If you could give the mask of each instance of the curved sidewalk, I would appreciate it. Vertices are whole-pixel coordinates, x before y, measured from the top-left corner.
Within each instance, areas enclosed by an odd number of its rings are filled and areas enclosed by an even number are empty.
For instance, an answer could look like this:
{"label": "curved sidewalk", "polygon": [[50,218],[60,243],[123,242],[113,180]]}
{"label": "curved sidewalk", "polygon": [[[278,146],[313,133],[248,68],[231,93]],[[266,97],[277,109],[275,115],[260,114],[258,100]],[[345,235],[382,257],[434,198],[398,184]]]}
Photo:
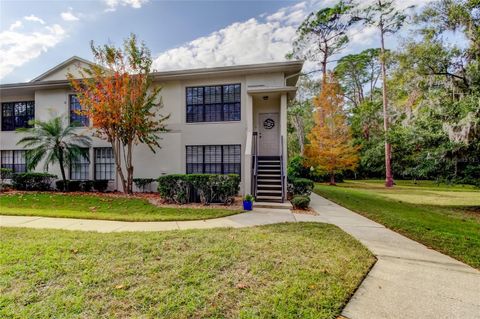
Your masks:
{"label": "curved sidewalk", "polygon": [[[38,228],[89,231],[106,232],[139,231],[160,231],[186,229],[202,229],[220,227],[230,227],[237,228],[279,223],[303,221],[304,219],[303,215],[293,214],[288,210],[255,209],[254,211],[225,217],[205,220],[183,221],[136,222],[83,219],[61,218],[26,216],[12,216],[0,215],[0,226],[7,227],[17,227]],[[319,216],[311,216],[317,217],[317,221],[322,221]]]}

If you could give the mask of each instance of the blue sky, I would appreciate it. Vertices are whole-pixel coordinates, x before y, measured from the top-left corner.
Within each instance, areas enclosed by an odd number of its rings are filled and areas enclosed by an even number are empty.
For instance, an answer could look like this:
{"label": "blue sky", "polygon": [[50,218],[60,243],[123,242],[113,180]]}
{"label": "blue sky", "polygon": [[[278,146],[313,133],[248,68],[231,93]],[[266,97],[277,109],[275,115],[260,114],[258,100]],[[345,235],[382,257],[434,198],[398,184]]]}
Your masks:
{"label": "blue sky", "polygon": [[[159,70],[177,69],[251,63],[283,60],[288,51],[297,26],[309,12],[323,6],[332,5],[336,0],[273,1],[177,1],[131,0],[67,1],[12,1],[0,0],[0,82],[6,83],[27,81],[74,55],[91,60],[89,41],[93,40],[99,44],[109,42],[118,44],[132,32],[147,43],[155,60],[154,67]],[[351,35],[351,44],[344,53],[350,53],[376,45],[376,31],[359,26]],[[405,0],[399,2],[399,6],[405,6],[419,1]],[[396,45],[396,39],[392,39],[390,45]]]}

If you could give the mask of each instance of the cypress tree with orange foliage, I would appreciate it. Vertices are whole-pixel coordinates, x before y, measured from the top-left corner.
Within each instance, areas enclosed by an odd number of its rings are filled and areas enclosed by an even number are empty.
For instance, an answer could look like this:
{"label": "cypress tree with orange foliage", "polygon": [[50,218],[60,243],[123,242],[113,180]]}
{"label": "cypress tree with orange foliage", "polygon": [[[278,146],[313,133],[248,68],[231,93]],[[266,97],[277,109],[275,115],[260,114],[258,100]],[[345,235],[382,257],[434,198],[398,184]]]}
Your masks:
{"label": "cypress tree with orange foliage", "polygon": [[359,159],[358,153],[359,147],[353,145],[352,135],[349,127],[344,109],[344,100],[341,87],[331,73],[328,78],[323,81],[322,90],[319,96],[314,98],[314,104],[316,109],[315,116],[315,125],[308,136],[309,143],[306,147],[306,156],[309,164],[316,167],[330,175],[330,184],[335,186],[335,174],[348,170],[352,170],[356,169]]}

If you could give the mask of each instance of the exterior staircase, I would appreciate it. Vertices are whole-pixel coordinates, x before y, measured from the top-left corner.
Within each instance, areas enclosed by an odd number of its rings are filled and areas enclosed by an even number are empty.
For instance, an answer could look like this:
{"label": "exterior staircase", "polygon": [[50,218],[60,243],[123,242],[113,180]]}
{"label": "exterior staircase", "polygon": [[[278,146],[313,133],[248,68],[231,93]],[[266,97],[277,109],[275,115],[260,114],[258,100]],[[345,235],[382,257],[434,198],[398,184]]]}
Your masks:
{"label": "exterior staircase", "polygon": [[258,156],[258,166],[256,184],[256,202],[283,202],[283,194],[281,164],[281,157],[277,156]]}

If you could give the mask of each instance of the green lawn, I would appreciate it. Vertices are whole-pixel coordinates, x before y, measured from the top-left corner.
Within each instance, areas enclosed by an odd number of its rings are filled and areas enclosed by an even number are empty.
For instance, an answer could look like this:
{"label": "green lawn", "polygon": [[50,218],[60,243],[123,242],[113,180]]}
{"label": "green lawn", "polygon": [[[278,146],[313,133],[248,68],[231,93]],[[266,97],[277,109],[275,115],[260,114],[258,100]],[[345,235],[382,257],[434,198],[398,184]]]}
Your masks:
{"label": "green lawn", "polygon": [[216,208],[192,208],[160,207],[151,204],[145,199],[73,194],[35,193],[11,194],[7,194],[0,195],[0,214],[7,215],[22,215],[52,217],[115,220],[128,221],[155,221],[192,220],[207,219],[226,216],[242,212],[239,210]]}
{"label": "green lawn", "polygon": [[320,184],[316,185],[315,192],[343,206],[359,213],[415,240],[473,266],[480,269],[480,190],[467,186],[452,186],[442,185],[438,186],[434,183],[425,181],[415,183],[407,181],[396,181],[397,185],[392,189],[385,189],[382,181],[348,181],[340,184],[336,187]]}
{"label": "green lawn", "polygon": [[101,233],[13,228],[0,228],[0,318],[249,318],[336,318],[347,301],[374,262],[372,254],[354,239],[333,225],[314,223],[295,223],[236,229],[218,229],[139,233]]}

